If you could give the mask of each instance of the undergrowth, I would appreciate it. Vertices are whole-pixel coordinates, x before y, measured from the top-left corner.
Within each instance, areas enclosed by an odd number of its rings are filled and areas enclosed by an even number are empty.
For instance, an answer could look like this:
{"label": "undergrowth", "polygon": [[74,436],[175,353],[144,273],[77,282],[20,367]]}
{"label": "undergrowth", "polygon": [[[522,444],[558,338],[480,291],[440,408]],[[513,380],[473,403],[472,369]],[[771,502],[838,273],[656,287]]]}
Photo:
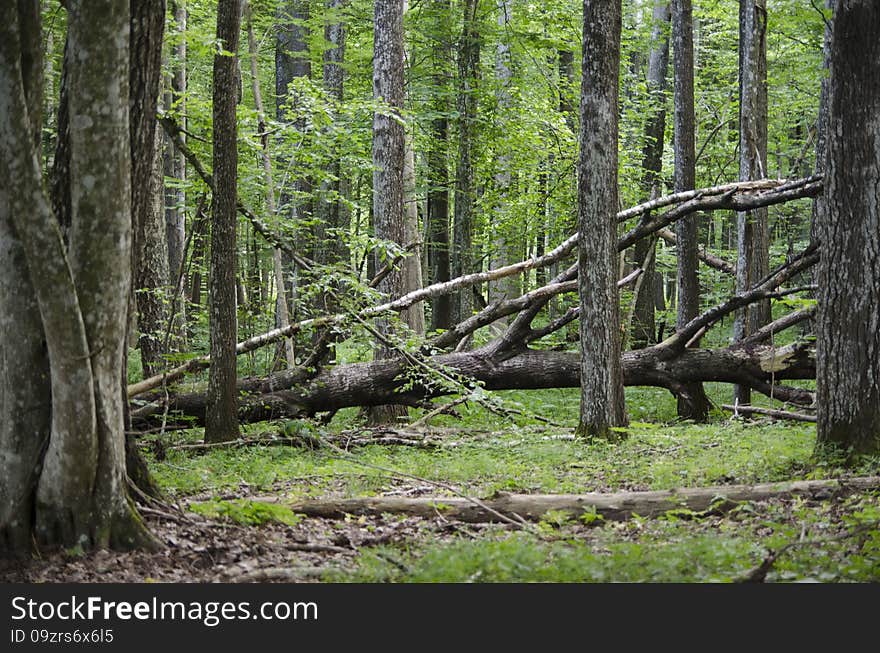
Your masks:
{"label": "undergrowth", "polygon": [[[448,496],[451,492],[435,483],[450,485],[470,496],[487,498],[500,491],[528,493],[569,493],[647,490],[829,478],[876,473],[880,466],[875,459],[850,469],[814,457],[814,424],[732,419],[729,413],[714,412],[709,424],[676,423],[674,402],[668,394],[655,389],[626,389],[631,422],[626,440],[614,444],[574,440],[573,429],[578,410],[578,390],[497,393],[504,405],[518,413],[490,412],[478,403],[459,406],[457,415],[434,418],[428,431],[431,447],[374,444],[352,447],[346,456],[329,447],[263,445],[195,450],[174,446],[201,440],[200,429],[164,434],[161,448],[147,438],[145,446],[155,478],[170,496],[191,501],[194,509],[204,515],[256,527],[270,521],[295,526],[302,518],[284,507],[248,500],[267,494],[287,500],[391,494]],[[406,543],[362,548],[353,567],[328,571],[326,581],[473,582],[733,581],[749,573],[772,550],[788,546],[773,566],[769,580],[880,581],[880,536],[876,527],[880,517],[877,495],[864,494],[845,501],[747,503],[725,517],[693,518],[679,514],[614,523],[549,514],[533,531],[513,533],[500,527],[433,540],[410,539]],[[341,411],[329,426],[299,425],[294,430],[313,433],[315,442],[325,437],[344,449],[348,437],[365,433],[354,411]],[[291,431],[290,423],[249,425],[247,436]],[[713,402],[720,405],[730,387],[707,384]]]}

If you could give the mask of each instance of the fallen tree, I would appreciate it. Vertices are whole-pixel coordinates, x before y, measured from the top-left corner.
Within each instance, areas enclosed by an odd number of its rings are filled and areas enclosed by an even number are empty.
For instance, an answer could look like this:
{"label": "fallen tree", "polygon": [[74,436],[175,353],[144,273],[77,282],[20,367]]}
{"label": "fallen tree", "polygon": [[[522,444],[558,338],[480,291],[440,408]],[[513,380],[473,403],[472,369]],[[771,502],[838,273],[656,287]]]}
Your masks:
{"label": "fallen tree", "polygon": [[[478,500],[460,497],[372,497],[345,499],[311,500],[287,505],[293,512],[315,517],[343,518],[347,515],[365,515],[400,514],[430,518],[440,516],[446,519],[475,523],[500,521],[500,517],[537,521],[551,511],[567,513],[575,517],[588,513],[609,520],[623,521],[636,514],[642,517],[657,517],[675,510],[686,516],[722,513],[743,503],[793,497],[802,497],[819,500],[880,488],[880,476],[834,480],[818,480],[752,485],[733,485],[660,491],[572,494],[518,494],[500,493],[490,499]],[[278,498],[259,499],[268,503],[278,503]]]}
{"label": "fallen tree", "polygon": [[[650,201],[618,213],[619,222],[642,216],[638,224],[619,239],[617,248],[622,251],[641,239],[694,212],[726,209],[744,211],[817,195],[822,189],[821,177],[817,176],[793,181],[765,180],[735,183],[676,194]],[[434,284],[389,301],[351,313],[341,313],[301,321],[273,330],[238,343],[236,350],[238,355],[251,352],[307,329],[341,328],[353,319],[367,320],[390,313],[398,313],[421,301],[452,293],[480,284],[556,264],[572,254],[577,244],[578,234],[574,234],[552,250],[540,256],[492,270],[464,275],[446,282]],[[522,312],[514,326],[521,330],[525,324],[523,316],[530,322],[554,295],[575,289],[575,284],[566,283],[577,279],[576,266],[571,266],[550,283],[558,288],[540,294],[536,290],[529,294],[541,296],[526,299],[514,306],[509,303],[493,303],[468,320],[477,328],[510,314]],[[202,355],[154,376],[128,386],[127,393],[131,399],[210,366],[210,358]],[[570,314],[541,333],[540,337],[556,330],[577,317]],[[447,347],[459,343],[442,334],[434,346]],[[276,246],[285,248],[277,235],[261,231]],[[668,210],[658,214],[650,212],[670,206]],[[203,172],[203,178],[211,179],[207,172]]]}
{"label": "fallen tree", "polygon": [[[240,419],[248,423],[271,419],[304,417],[348,407],[381,405],[391,403],[422,407],[431,398],[461,392],[463,387],[435,382],[432,376],[414,381],[409,363],[399,359],[335,366],[308,380],[291,371],[278,373],[265,378],[247,379],[240,383]],[[779,348],[767,346],[719,349],[687,349],[674,358],[664,360],[659,349],[654,348],[625,352],[622,357],[625,386],[660,386],[677,395],[689,382],[712,381],[746,384],[767,395],[803,406],[813,404],[814,396],[806,390],[778,385],[774,381],[815,378],[815,353],[811,344],[799,343]],[[568,388],[579,387],[579,354],[570,352],[539,351],[527,349],[503,360],[495,357],[489,348],[468,352],[460,352],[433,357],[432,364],[449,374],[469,380],[473,387],[489,390]],[[203,424],[206,404],[204,393],[171,394],[167,408],[171,414]],[[132,412],[133,426],[145,427],[165,412],[165,403],[158,400]]]}
{"label": "fallen tree", "polygon": [[[261,378],[244,379],[239,382],[240,418],[244,421],[299,417],[338,411],[341,407],[398,404],[424,406],[435,397],[451,394],[480,397],[483,390],[560,388],[580,386],[578,353],[537,350],[532,344],[578,318],[577,306],[539,327],[533,323],[552,297],[577,291],[577,269],[571,264],[547,284],[519,297],[492,303],[414,352],[373,328],[372,318],[400,311],[420,301],[514,274],[559,262],[574,250],[577,236],[573,236],[545,255],[493,270],[472,274],[424,288],[381,304],[298,322],[239,343],[238,353],[249,352],[307,328],[331,330],[340,335],[359,328],[400,355],[397,359],[321,368],[314,356],[303,366]],[[818,249],[813,245],[758,282],[754,287],[709,309],[658,345],[623,354],[624,383],[630,385],[663,387],[687,401],[689,383],[717,381],[746,385],[771,397],[802,406],[814,403],[812,392],[779,384],[782,380],[815,378],[815,362],[812,344],[804,341],[783,347],[764,344],[773,335],[811,316],[809,309],[785,316],[735,348],[693,349],[708,329],[736,310],[751,303],[812,289],[808,287],[785,289],[784,285],[818,261]],[[793,182],[772,181],[747,182],[679,194],[621,212],[620,219],[640,218],[637,224],[619,239],[620,250],[694,211],[724,208],[744,210],[814,194],[821,186],[821,179],[810,178]],[[131,413],[133,429],[151,428],[159,417],[165,425],[179,419],[204,423],[205,403],[203,394],[167,391],[168,384],[190,372],[206,367],[211,362],[204,356],[128,388],[129,397],[140,396]],[[472,333],[502,317],[516,315],[500,338],[475,351],[458,351]],[[619,282],[625,284],[639,277],[638,269]],[[166,392],[144,394],[164,384]],[[663,206],[670,207],[660,214],[650,213]]]}

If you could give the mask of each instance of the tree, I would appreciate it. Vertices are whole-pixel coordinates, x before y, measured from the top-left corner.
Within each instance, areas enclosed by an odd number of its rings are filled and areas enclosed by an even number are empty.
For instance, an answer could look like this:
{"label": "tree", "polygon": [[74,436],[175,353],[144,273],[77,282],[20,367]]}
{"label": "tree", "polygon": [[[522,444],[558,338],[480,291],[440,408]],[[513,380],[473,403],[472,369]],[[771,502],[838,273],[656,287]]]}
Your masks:
{"label": "tree", "polygon": [[[182,275],[185,255],[186,231],[186,192],[182,185],[186,178],[186,161],[184,156],[174,148],[166,133],[164,141],[164,177],[177,180],[177,184],[165,184],[165,223],[169,274],[168,285],[172,290],[174,318],[172,332],[174,348],[181,349],[186,340],[186,296]],[[187,71],[186,67],[187,49],[186,34],[187,12],[184,0],[170,3],[174,21],[174,28],[180,37],[173,49],[173,62],[163,99],[165,111],[185,114],[185,99],[187,83]],[[185,141],[185,133],[180,136]]]}
{"label": "tree", "polygon": [[880,453],[880,279],[880,94],[880,5],[870,0],[838,0],[834,15],[830,69],[825,192],[819,215],[819,236],[823,247],[819,271],[819,306],[817,324],[817,357],[818,445],[848,449],[852,455]]}
{"label": "tree", "polygon": [[[414,120],[409,120],[406,127],[403,177],[404,193],[404,232],[401,244],[411,248],[409,255],[405,257],[401,264],[403,279],[403,293],[422,288],[421,243],[422,238],[419,223],[416,171],[415,165]],[[401,316],[411,330],[416,334],[425,335],[425,316],[423,303],[418,303],[405,311]],[[406,49],[405,36],[401,36],[404,40],[404,61],[412,61]],[[403,0],[403,14],[409,12],[409,0]]]}
{"label": "tree", "polygon": [[[760,179],[767,176],[768,104],[767,93],[766,40],[767,15],[766,0],[740,0],[739,79],[740,110],[739,114],[740,152],[740,180]],[[745,292],[769,272],[769,236],[766,210],[737,214],[737,292]],[[769,321],[770,313],[769,300],[741,310],[735,317],[733,340],[738,342]],[[738,403],[747,404],[751,401],[749,388],[738,386],[733,390]]]}
{"label": "tree", "polygon": [[162,46],[165,18],[165,1],[155,2],[130,2],[131,19],[130,110],[133,243],[133,283],[138,316],[139,346],[144,376],[149,378],[164,364],[163,356],[166,352],[164,333],[167,323],[167,290],[169,286],[168,253],[165,219],[162,203],[157,203],[157,197],[164,197],[161,183],[162,169],[156,156],[160,135],[157,131],[156,112],[161,76]]}
{"label": "tree", "polygon": [[[321,183],[318,228],[332,235],[323,238],[325,242],[314,259],[320,263],[338,263],[347,261],[348,251],[345,238],[341,235],[348,229],[347,210],[344,206],[342,194],[345,188],[341,159],[339,153],[334,153],[334,158],[330,161],[329,178]],[[347,5],[349,0],[326,0],[325,6],[329,17],[324,32],[327,48],[324,52],[322,73],[324,88],[337,103],[342,103],[344,98],[345,76],[343,65],[345,58],[346,36],[347,27],[341,12]],[[331,302],[326,307],[331,308],[335,305]]]}
{"label": "tree", "polygon": [[[250,4],[246,3],[244,10],[247,17],[247,33],[252,92],[256,111],[261,144],[261,156],[266,199],[266,209],[274,224],[278,224],[272,163],[269,147],[269,137],[258,72],[258,46],[254,31],[252,9]],[[276,291],[275,305],[276,325],[282,328],[290,324],[290,316],[287,299],[282,252],[278,246],[273,251],[273,273]],[[288,367],[293,367],[296,363],[295,351],[292,339],[285,339],[284,344],[285,359]]]}
{"label": "tree", "polygon": [[[35,0],[0,5],[0,86],[4,107],[0,114],[0,173],[6,181],[0,194],[0,279],[11,278],[22,284],[16,293],[0,281],[0,313],[13,324],[23,321],[37,330],[22,342],[3,343],[0,406],[27,430],[14,433],[0,426],[0,458],[6,462],[0,484],[0,550],[26,554],[34,540],[40,545],[127,548],[155,544],[129,500],[125,474],[125,444],[120,370],[124,359],[127,306],[131,281],[131,182],[129,116],[129,8],[126,2],[68,0],[68,46],[76,55],[69,58],[70,178],[70,245],[64,244],[60,225],[42,188],[39,151],[41,69],[39,4]],[[36,297],[40,318],[34,319],[33,302],[22,295]],[[46,351],[32,346],[44,340]]]}
{"label": "tree", "polygon": [[[404,198],[405,132],[400,114],[404,98],[403,0],[376,0],[374,14],[373,98],[384,106],[374,113],[372,150],[373,166],[373,200],[374,234],[377,238],[401,244],[405,241]],[[387,296],[396,297],[404,293],[405,281],[402,270],[395,268],[378,284],[378,290]],[[373,410],[370,418],[377,423],[392,421],[404,413],[406,409],[398,406],[384,406]],[[384,342],[373,351],[377,360],[395,356],[394,351]],[[390,325],[381,319],[377,325],[377,332],[390,336]],[[381,269],[384,263],[377,249],[375,264],[377,270]]]}
{"label": "tree", "polygon": [[237,70],[237,56],[240,22],[240,0],[220,0],[217,12],[217,38],[223,51],[215,53],[213,68],[213,160],[214,192],[213,196],[209,298],[211,366],[208,385],[208,417],[206,421],[205,438],[206,442],[218,442],[236,439],[239,434],[236,379],[237,375],[235,348],[237,339],[236,284],[237,260],[236,256],[237,174],[238,169],[236,108],[239,86]]}
{"label": "tree", "polygon": [[[669,52],[669,41],[668,30],[671,18],[670,5],[666,0],[655,0],[653,12],[653,21],[647,78],[650,106],[645,128],[645,143],[642,166],[644,173],[643,191],[648,197],[660,196],[662,161],[666,123],[666,94]],[[638,292],[634,292],[632,339],[633,346],[637,348],[653,343],[656,339],[655,317],[656,287],[660,282],[655,264],[656,239],[645,239],[636,244],[634,254],[635,261],[644,271],[642,277],[637,283]]]}
{"label": "tree", "polygon": [[[428,239],[426,251],[429,269],[429,283],[443,282],[450,280],[449,177],[448,163],[449,149],[449,98],[446,79],[449,63],[452,59],[452,50],[447,23],[451,8],[450,0],[434,0],[431,6],[437,18],[432,31],[435,40],[432,44],[432,84],[434,117],[431,123],[431,142],[427,153],[428,183],[427,213],[428,217]],[[431,318],[431,330],[448,329],[453,325],[452,304],[450,296],[446,295],[435,299],[432,303]]]}
{"label": "tree", "polygon": [[[458,47],[457,105],[458,121],[458,148],[455,177],[453,227],[453,243],[451,267],[451,277],[457,277],[473,271],[473,258],[474,202],[475,198],[473,153],[478,103],[476,91],[479,77],[480,43],[477,13],[480,0],[461,0],[463,16],[462,31]],[[457,294],[454,298],[453,315],[455,322],[460,322],[471,315],[473,307],[472,294],[468,291]]]}
{"label": "tree", "polygon": [[578,252],[578,277],[580,304],[581,382],[581,402],[578,432],[581,436],[614,439],[616,429],[627,424],[620,359],[619,305],[616,270],[617,248],[616,230],[618,201],[617,185],[618,99],[621,23],[621,0],[584,0],[583,57],[583,78],[581,96],[580,156],[578,162],[578,225],[580,234]]}
{"label": "tree", "polygon": [[[503,216],[509,211],[508,205],[512,174],[510,156],[502,150],[496,156],[497,170],[493,177],[494,184],[498,199],[490,229],[490,268],[500,267],[514,261],[516,248],[509,233],[509,227],[504,224]],[[497,24],[500,35],[496,49],[495,74],[497,87],[496,98],[499,121],[504,122],[512,103],[510,88],[513,74],[509,39],[511,14],[510,0],[496,0]],[[488,302],[495,302],[513,298],[519,295],[520,286],[518,277],[508,277],[488,284]],[[495,323],[490,328],[495,336],[503,334],[506,320],[502,319]]]}
{"label": "tree", "polygon": [[[692,9],[690,0],[672,0],[672,23],[675,79],[674,84],[674,150],[675,156],[674,187],[675,193],[695,189],[695,131]],[[700,287],[698,275],[698,227],[696,214],[676,222],[677,256],[677,279],[678,297],[676,326],[679,330],[698,315],[700,306]],[[708,415],[708,400],[701,384],[691,384],[683,388],[683,392],[678,397],[678,415],[684,418],[704,421]]]}

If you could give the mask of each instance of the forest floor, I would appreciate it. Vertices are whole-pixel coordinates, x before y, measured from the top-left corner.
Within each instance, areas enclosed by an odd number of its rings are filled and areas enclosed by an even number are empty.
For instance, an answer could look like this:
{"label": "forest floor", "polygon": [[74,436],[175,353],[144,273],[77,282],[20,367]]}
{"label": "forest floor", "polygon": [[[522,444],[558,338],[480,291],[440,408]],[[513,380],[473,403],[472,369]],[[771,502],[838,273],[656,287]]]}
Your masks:
{"label": "forest floor", "polygon": [[[484,499],[500,492],[535,494],[633,491],[877,475],[880,461],[868,460],[855,469],[814,458],[815,429],[812,424],[732,419],[729,413],[714,412],[709,425],[676,423],[672,397],[650,388],[626,390],[632,424],[624,441],[613,443],[575,441],[572,428],[577,415],[578,391],[498,392],[502,404],[521,413],[504,416],[471,404],[460,405],[458,417],[436,417],[428,427],[391,432],[356,428],[357,411],[343,412],[326,428],[290,422],[249,426],[247,445],[205,449],[197,446],[202,434],[198,429],[146,436],[142,444],[167,502],[145,510],[145,519],[165,547],[157,553],[63,552],[36,558],[25,565],[0,566],[0,579],[23,582],[496,582],[726,582],[755,578],[769,581],[880,582],[880,493],[779,498],[743,503],[724,513],[672,510],[658,517],[610,521],[588,512],[578,518],[554,511],[527,525],[464,523],[438,515],[428,518],[388,514],[327,519],[298,515],[285,506],[299,500],[375,496],[412,497],[465,495]],[[720,405],[729,388],[709,384],[710,397]]]}

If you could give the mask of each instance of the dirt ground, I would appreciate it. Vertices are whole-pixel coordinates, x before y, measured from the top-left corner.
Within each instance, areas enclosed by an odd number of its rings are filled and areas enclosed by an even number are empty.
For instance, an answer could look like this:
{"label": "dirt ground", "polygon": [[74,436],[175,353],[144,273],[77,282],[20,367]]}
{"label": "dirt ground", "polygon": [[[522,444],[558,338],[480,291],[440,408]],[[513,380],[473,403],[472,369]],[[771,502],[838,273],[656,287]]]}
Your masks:
{"label": "dirt ground", "polygon": [[[404,541],[417,538],[451,536],[465,526],[442,520],[409,519],[331,520],[308,518],[294,526],[272,523],[256,526],[242,526],[209,520],[192,513],[170,513],[147,512],[144,516],[149,527],[163,545],[160,551],[122,553],[103,551],[82,555],[60,552],[43,554],[25,562],[0,559],[0,582],[42,583],[47,582],[121,583],[164,582],[317,582],[325,571],[350,567],[360,548]],[[466,528],[471,532],[485,527],[469,524]]]}

